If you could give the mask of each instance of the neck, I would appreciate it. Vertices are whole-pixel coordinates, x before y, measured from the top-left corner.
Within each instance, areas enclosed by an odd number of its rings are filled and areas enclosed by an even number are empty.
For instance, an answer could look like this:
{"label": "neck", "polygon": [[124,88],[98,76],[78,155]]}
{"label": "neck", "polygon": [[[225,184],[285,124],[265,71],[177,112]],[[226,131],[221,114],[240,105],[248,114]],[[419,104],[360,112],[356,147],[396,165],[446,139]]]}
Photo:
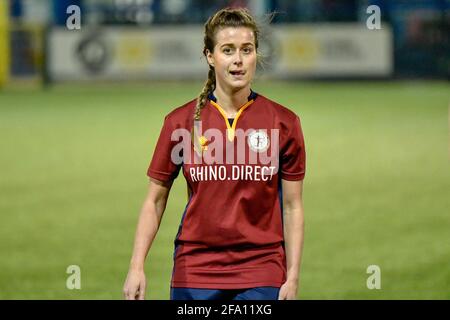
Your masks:
{"label": "neck", "polygon": [[214,91],[214,95],[217,100],[217,102],[227,113],[229,117],[233,117],[238,112],[239,108],[245,104],[248,100],[248,96],[251,94],[250,86],[245,87],[236,91],[230,91],[232,90],[227,91],[219,86],[217,86]]}

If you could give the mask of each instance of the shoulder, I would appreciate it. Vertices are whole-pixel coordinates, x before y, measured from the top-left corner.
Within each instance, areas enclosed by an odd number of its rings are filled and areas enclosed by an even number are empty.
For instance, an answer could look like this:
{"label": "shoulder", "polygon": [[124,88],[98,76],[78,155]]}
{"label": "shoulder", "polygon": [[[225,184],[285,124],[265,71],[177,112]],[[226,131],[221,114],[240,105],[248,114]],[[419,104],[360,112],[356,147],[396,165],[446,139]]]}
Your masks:
{"label": "shoulder", "polygon": [[196,97],[195,99],[191,100],[180,106],[174,109],[165,116],[165,121],[169,121],[170,122],[174,125],[182,126],[185,125],[190,122],[191,118],[192,118],[196,103],[197,99]]}
{"label": "shoulder", "polygon": [[283,122],[289,123],[296,120],[296,118],[300,117],[293,111],[287,107],[280,104],[260,94],[258,94],[259,103],[260,103],[270,110],[276,118]]}

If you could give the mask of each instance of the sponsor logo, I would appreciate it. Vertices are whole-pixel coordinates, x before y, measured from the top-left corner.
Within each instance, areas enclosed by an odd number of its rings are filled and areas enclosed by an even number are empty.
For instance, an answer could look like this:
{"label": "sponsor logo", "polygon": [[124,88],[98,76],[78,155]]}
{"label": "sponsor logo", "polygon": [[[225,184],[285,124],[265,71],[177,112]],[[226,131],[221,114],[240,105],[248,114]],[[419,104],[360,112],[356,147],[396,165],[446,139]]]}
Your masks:
{"label": "sponsor logo", "polygon": [[270,143],[269,137],[265,131],[261,130],[255,130],[248,135],[248,144],[251,150],[252,150],[256,152],[262,152],[266,151],[269,147]]}

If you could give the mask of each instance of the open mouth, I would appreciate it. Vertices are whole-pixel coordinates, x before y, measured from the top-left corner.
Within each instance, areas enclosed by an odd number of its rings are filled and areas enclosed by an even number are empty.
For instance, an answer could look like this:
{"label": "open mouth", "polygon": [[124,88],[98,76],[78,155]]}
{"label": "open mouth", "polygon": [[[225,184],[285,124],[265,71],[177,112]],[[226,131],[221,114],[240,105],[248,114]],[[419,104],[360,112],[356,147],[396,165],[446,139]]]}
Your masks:
{"label": "open mouth", "polygon": [[231,74],[234,76],[241,76],[245,75],[245,72],[243,71],[230,71],[230,75]]}

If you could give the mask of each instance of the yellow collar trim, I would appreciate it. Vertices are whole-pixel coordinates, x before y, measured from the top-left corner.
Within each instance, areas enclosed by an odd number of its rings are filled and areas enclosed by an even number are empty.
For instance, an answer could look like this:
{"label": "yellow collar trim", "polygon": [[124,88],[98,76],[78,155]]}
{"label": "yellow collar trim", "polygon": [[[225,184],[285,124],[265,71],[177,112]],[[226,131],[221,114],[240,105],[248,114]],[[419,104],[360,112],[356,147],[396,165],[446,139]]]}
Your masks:
{"label": "yellow collar trim", "polygon": [[226,113],[217,103],[211,100],[210,101],[213,106],[216,107],[219,112],[220,112],[224,119],[227,127],[227,136],[229,141],[233,141],[235,134],[235,130],[237,123],[238,120],[243,111],[248,107],[255,101],[253,100],[254,99],[250,100],[242,106],[240,108],[233,121],[233,122],[232,126],[230,126]]}

